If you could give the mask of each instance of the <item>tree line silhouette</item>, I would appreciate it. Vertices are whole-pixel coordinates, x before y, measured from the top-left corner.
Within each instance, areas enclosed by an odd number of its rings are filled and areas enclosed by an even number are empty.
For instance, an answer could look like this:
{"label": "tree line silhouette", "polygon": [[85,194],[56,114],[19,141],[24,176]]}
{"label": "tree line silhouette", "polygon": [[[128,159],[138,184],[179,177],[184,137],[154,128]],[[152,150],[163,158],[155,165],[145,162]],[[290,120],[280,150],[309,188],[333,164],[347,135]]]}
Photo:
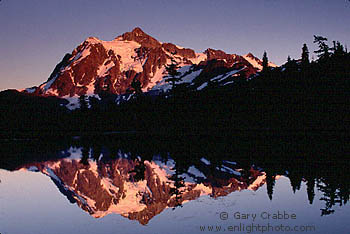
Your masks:
{"label": "tree line silhouette", "polygon": [[[333,47],[328,46],[327,39],[321,36],[314,36],[314,43],[318,45],[319,49],[315,51],[319,59],[310,62],[308,48],[305,43],[302,48],[301,60],[288,59],[287,63],[277,68],[269,68],[266,50],[263,56],[263,69],[259,75],[250,79],[241,72],[232,85],[220,86],[213,81],[208,80],[208,87],[200,91],[194,90],[187,86],[177,83],[182,79],[178,78],[177,65],[174,61],[167,68],[168,76],[167,80],[172,84],[171,92],[156,97],[144,95],[139,91],[136,99],[118,106],[111,104],[104,112],[115,116],[115,129],[144,131],[158,133],[182,134],[187,133],[231,134],[235,131],[240,130],[305,131],[344,131],[349,128],[349,97],[350,55],[340,42],[333,41]],[[100,111],[98,106],[90,109],[89,116]],[[101,119],[108,122],[108,117]],[[96,123],[96,118],[92,121]]]}
{"label": "tree line silhouette", "polygon": [[320,48],[314,52],[319,56],[315,61],[310,61],[307,44],[303,44],[301,59],[291,59],[289,55],[287,61],[283,66],[270,69],[266,51],[263,57],[263,70],[255,77],[245,77],[244,73],[239,73],[232,84],[221,86],[215,81],[208,80],[208,86],[201,90],[195,90],[184,84],[178,84],[179,78],[176,70],[177,66],[174,62],[167,67],[168,75],[167,79],[173,87],[170,92],[155,96],[143,94],[139,82],[134,80],[130,91],[135,93],[134,98],[127,102],[116,105],[116,95],[105,92],[100,93],[101,100],[91,97],[81,96],[79,100],[81,109],[70,111],[65,108],[65,100],[52,97],[47,98],[28,95],[9,90],[0,93],[1,118],[0,122],[1,136],[6,138],[21,137],[27,137],[31,138],[55,135],[88,135],[102,132],[125,131],[147,132],[151,134],[235,134],[239,132],[259,131],[264,132],[281,132],[285,133],[296,131],[307,132],[320,131],[346,132],[349,128],[349,100],[350,54],[339,41],[334,41],[332,46],[327,45],[327,38],[320,36],[314,36],[314,42]]}

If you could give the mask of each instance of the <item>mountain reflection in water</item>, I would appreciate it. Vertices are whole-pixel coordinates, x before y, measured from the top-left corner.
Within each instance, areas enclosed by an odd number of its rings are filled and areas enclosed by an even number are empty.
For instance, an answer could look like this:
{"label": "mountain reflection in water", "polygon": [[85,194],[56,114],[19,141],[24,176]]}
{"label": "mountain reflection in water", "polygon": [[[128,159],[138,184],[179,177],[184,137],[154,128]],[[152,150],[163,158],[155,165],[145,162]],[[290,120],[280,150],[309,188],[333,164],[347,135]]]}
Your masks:
{"label": "mountain reflection in water", "polygon": [[231,162],[225,162],[219,167],[212,169],[209,162],[203,158],[198,165],[199,170],[194,166],[189,166],[187,170],[177,167],[173,160],[160,161],[156,160],[148,161],[142,161],[138,159],[132,160],[124,156],[108,162],[98,161],[83,161],[76,159],[64,159],[26,165],[26,170],[39,171],[47,175],[53,180],[60,190],[71,202],[76,203],[84,210],[94,217],[99,218],[111,213],[118,213],[130,219],[136,219],[142,224],[147,224],[150,219],[167,208],[180,206],[185,202],[195,199],[203,195],[209,195],[213,197],[225,196],[234,191],[246,189],[256,190],[267,181],[265,173],[253,168],[247,170],[239,169]]}
{"label": "mountain reflection in water", "polygon": [[322,154],[312,155],[306,158],[299,155],[269,154],[260,150],[260,155],[233,153],[233,149],[223,145],[216,144],[211,152],[202,143],[203,149],[194,147],[165,147],[159,150],[159,146],[147,148],[143,143],[123,145],[101,141],[85,140],[74,144],[63,145],[55,150],[54,157],[46,156],[18,161],[14,164],[5,164],[5,169],[37,171],[49,176],[61,193],[65,195],[71,203],[75,203],[82,209],[95,218],[100,218],[112,213],[117,213],[131,220],[136,220],[142,224],[146,224],[154,217],[168,208],[175,209],[188,201],[195,200],[204,195],[216,198],[225,196],[236,191],[245,190],[251,190],[255,191],[265,184],[267,188],[267,195],[272,201],[275,182],[282,176],[288,178],[292,189],[294,193],[300,189],[302,182],[306,183],[309,202],[312,205],[315,195],[315,189],[321,192],[324,205],[320,212],[321,216],[334,213],[334,205],[343,206],[349,201],[350,181],[348,170],[348,162],[340,158],[337,162]]}

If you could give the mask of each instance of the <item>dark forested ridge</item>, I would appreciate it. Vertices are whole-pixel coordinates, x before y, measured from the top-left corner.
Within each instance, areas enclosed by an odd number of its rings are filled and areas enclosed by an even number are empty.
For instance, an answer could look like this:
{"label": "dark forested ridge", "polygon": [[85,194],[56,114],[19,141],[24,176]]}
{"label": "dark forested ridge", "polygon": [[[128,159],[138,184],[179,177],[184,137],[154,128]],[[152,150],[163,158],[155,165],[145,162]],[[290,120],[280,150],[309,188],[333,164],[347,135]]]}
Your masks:
{"label": "dark forested ridge", "polygon": [[231,85],[221,86],[215,82],[208,82],[208,86],[201,90],[194,90],[183,84],[177,85],[174,78],[173,88],[170,92],[157,96],[146,95],[141,92],[137,92],[137,83],[134,84],[135,98],[119,105],[115,104],[116,95],[108,93],[99,94],[102,100],[90,100],[90,107],[84,103],[85,97],[80,98],[81,108],[73,111],[64,108],[64,99],[39,97],[14,91],[5,91],[0,93],[1,120],[0,125],[1,136],[5,138],[53,136],[62,135],[77,135],[119,131],[132,131],[171,135],[212,134],[225,135],[250,133],[254,135],[258,132],[263,133],[326,132],[334,134],[345,134],[349,129],[349,102],[350,54],[341,43],[335,42],[329,47],[326,38],[315,36],[315,42],[319,47],[317,60],[310,61],[307,45],[303,45],[301,59],[294,60],[289,57],[287,63],[278,68],[269,68],[267,62],[263,63],[264,68],[259,74],[252,77],[246,77],[242,74],[237,77]]}

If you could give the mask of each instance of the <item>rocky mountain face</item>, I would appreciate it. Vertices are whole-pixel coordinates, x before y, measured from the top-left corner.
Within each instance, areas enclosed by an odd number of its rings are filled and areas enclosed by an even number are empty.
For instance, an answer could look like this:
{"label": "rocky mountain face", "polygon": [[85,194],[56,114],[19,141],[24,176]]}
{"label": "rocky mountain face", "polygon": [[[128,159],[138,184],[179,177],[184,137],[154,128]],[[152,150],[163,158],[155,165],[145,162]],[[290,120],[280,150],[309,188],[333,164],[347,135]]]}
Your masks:
{"label": "rocky mountain face", "polygon": [[174,161],[170,160],[165,162],[157,161],[142,161],[138,159],[129,159],[123,157],[107,162],[90,160],[83,162],[79,159],[70,158],[27,165],[21,169],[41,172],[49,176],[63,194],[68,198],[70,202],[74,203],[94,217],[99,218],[112,213],[117,213],[132,220],[136,220],[142,224],[147,224],[151,218],[168,208],[175,207],[204,195],[209,195],[213,197],[225,196],[234,191],[246,189],[256,190],[266,182],[265,173],[252,168],[247,171],[237,168],[230,162],[224,163],[221,168],[217,168],[213,171],[208,162],[204,160],[197,166],[190,166],[187,171],[178,172]]}
{"label": "rocky mountain face", "polygon": [[[68,98],[83,95],[97,95],[103,92],[106,92],[119,95],[132,92],[131,83],[135,80],[140,81],[142,88],[144,92],[154,89],[164,89],[167,85],[163,79],[166,75],[165,66],[171,63],[172,59],[179,63],[180,69],[184,82],[192,83],[194,80],[197,88],[205,88],[205,83],[212,79],[217,79],[221,81],[239,74],[243,75],[247,78],[257,73],[262,67],[262,61],[250,54],[243,56],[232,54],[228,54],[220,50],[208,49],[203,53],[196,53],[194,50],[178,46],[171,43],[162,43],[148,35],[139,28],[136,28],[130,32],[125,33],[111,41],[104,41],[94,37],[88,38],[82,43],[70,54],[66,54],[62,60],[55,68],[48,80],[39,86],[23,90],[23,92],[31,93],[42,96],[55,96]],[[225,85],[225,81],[221,84]]]}

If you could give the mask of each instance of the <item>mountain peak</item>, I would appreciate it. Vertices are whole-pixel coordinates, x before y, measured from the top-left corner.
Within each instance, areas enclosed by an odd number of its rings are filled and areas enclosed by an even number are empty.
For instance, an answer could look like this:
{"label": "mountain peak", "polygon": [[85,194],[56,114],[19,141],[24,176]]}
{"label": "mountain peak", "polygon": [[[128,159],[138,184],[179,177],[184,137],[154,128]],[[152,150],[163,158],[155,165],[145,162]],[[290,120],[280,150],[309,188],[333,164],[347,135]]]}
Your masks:
{"label": "mountain peak", "polygon": [[130,32],[127,32],[123,34],[120,36],[123,40],[134,41],[140,44],[144,47],[151,47],[149,48],[160,47],[161,45],[161,43],[154,38],[144,32],[141,28],[137,27]]}
{"label": "mountain peak", "polygon": [[100,39],[96,37],[88,37],[85,41],[85,42],[94,43],[99,43],[100,41]]}
{"label": "mountain peak", "polygon": [[147,34],[139,27],[135,27],[132,31],[132,33],[137,34]]}
{"label": "mountain peak", "polygon": [[245,57],[255,58],[255,56],[250,52],[244,56],[247,56]]}
{"label": "mountain peak", "polygon": [[[118,95],[128,95],[133,90],[131,86],[133,80],[137,79],[141,84],[142,91],[155,90],[167,91],[171,86],[163,79],[166,74],[166,67],[174,58],[181,68],[181,74],[186,83],[190,83],[195,87],[202,88],[206,87],[207,81],[219,75],[232,74],[220,77],[221,85],[232,84],[235,71],[240,71],[244,68],[245,75],[248,77],[257,73],[257,71],[262,69],[262,62],[250,53],[246,56],[241,56],[234,54],[228,54],[223,51],[209,48],[203,53],[197,53],[193,50],[188,48],[183,48],[171,43],[162,43],[143,31],[140,27],[137,27],[119,36],[115,40],[109,41],[105,41],[95,37],[89,37],[83,42],[71,53],[67,54],[55,68],[48,80],[36,88],[27,89],[22,92],[33,93],[37,95],[50,96],[69,97],[69,103],[68,108],[73,109],[77,107],[79,103],[73,98],[82,95],[89,95],[91,96],[106,92]],[[199,77],[195,82],[191,82],[197,77]],[[226,73],[229,71],[234,73]]]}

